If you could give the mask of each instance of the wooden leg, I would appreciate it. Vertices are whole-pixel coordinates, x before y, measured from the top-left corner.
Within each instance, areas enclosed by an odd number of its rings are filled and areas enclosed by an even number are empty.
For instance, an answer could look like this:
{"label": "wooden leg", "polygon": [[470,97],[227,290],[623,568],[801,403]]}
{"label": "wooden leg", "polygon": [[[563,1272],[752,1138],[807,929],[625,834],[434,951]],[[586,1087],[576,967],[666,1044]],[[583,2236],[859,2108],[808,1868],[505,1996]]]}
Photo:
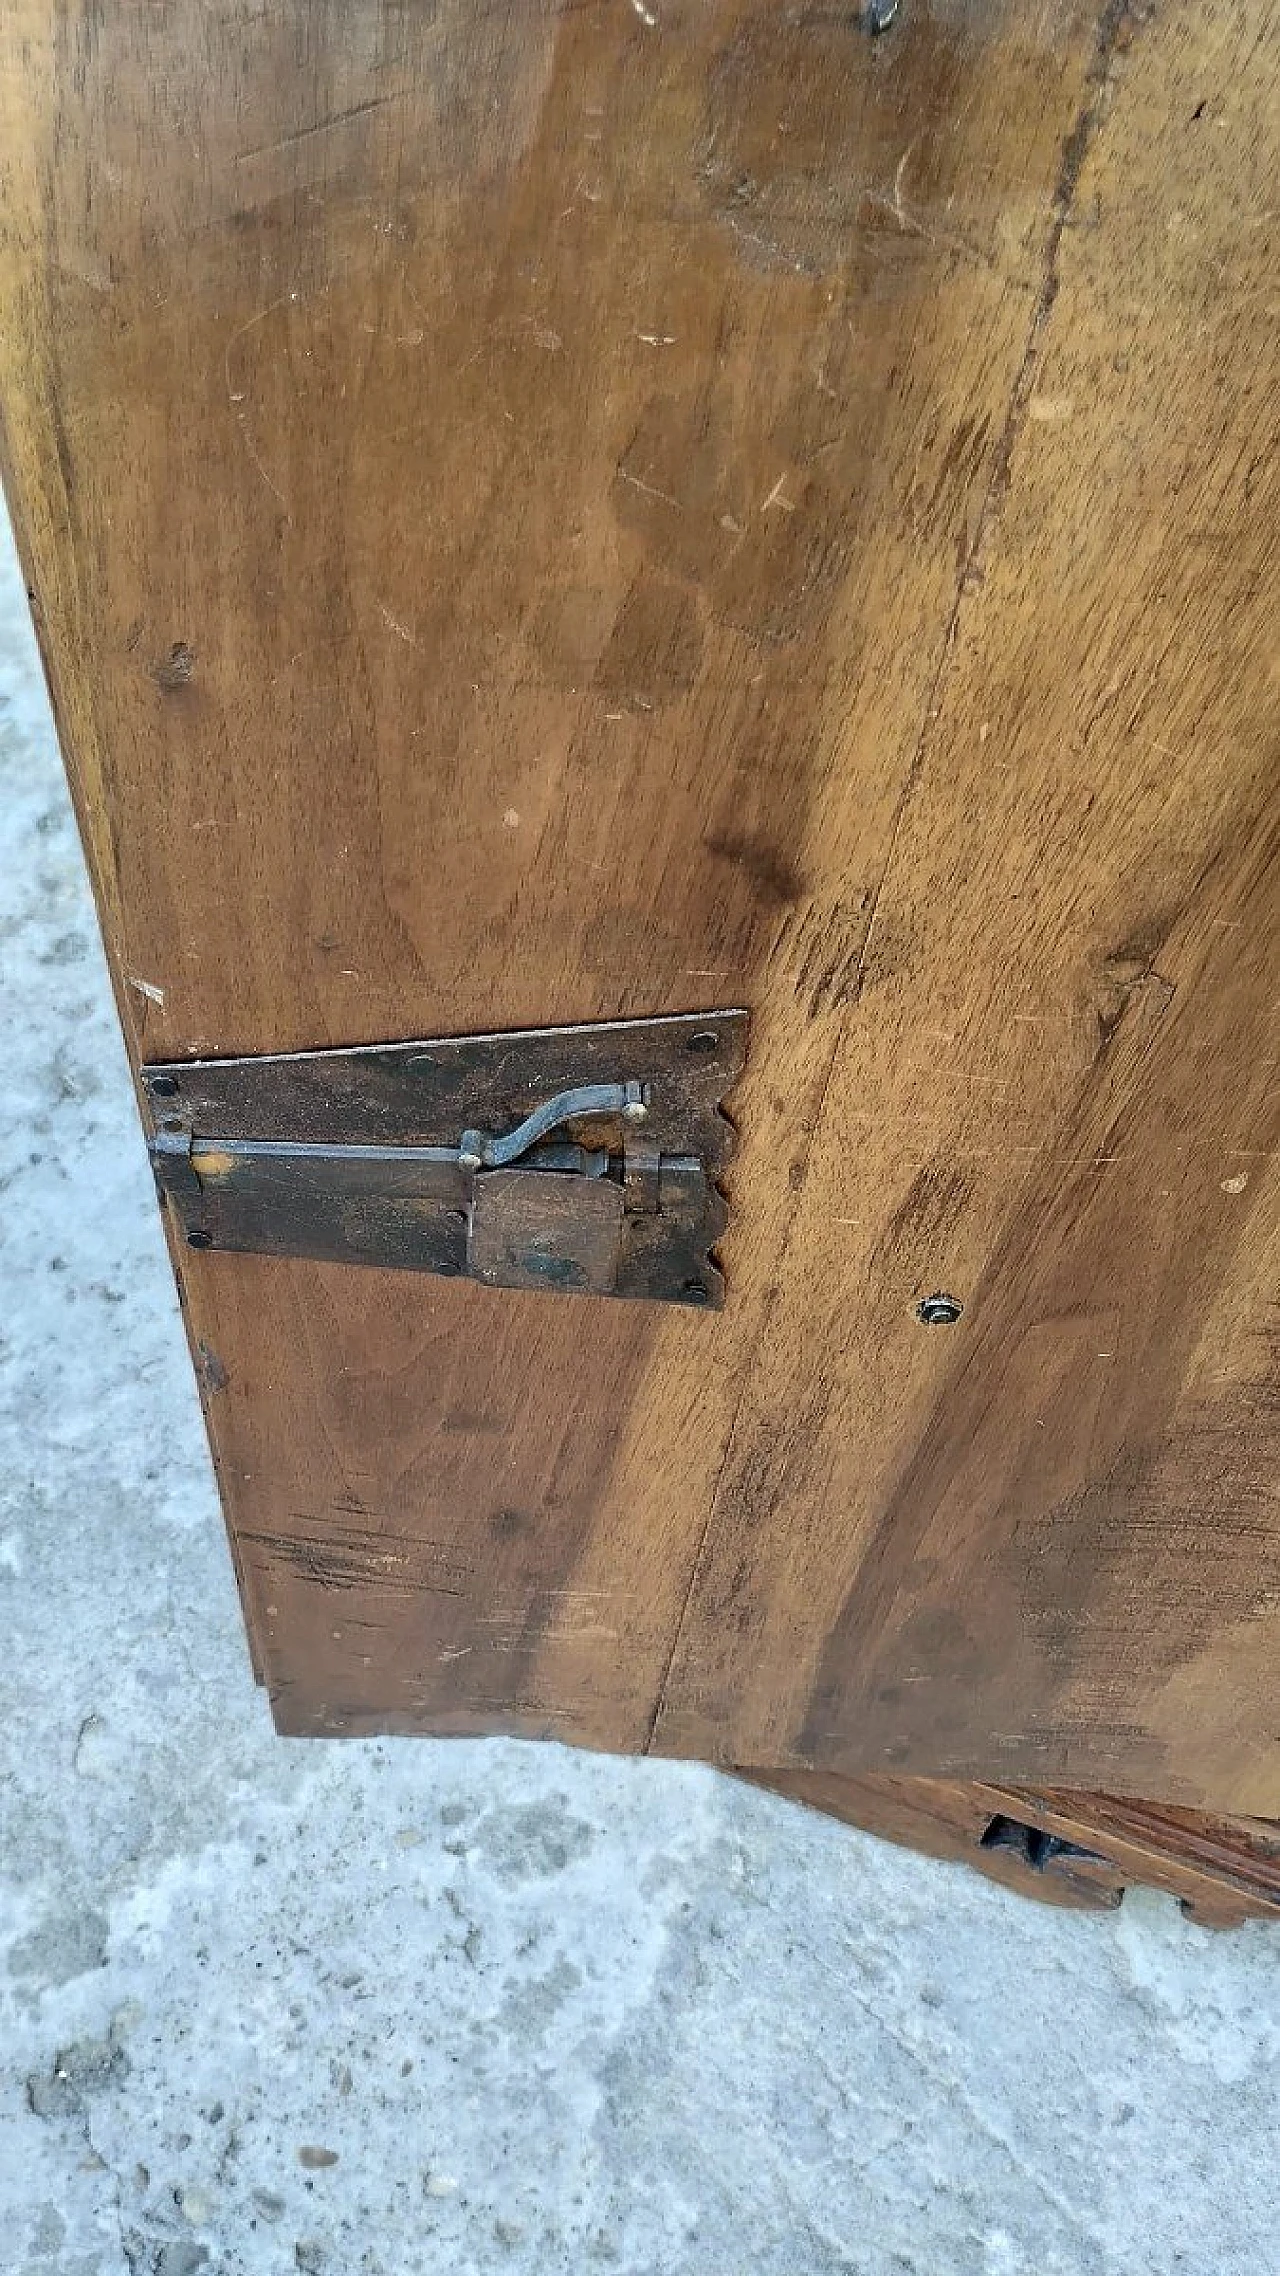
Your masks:
{"label": "wooden leg", "polygon": [[1228,1927],[1250,1918],[1280,1919],[1280,1825],[1256,1820],[1213,1817],[1160,1804],[1097,1794],[879,1776],[848,1777],[813,1771],[765,1771],[743,1768],[736,1775],[887,1839],[935,1856],[967,1862],[1005,1885],[1046,1902],[1079,1909],[1114,1910],[1130,1883],[1158,1888],[1179,1897],[1184,1914],[1201,1926]]}

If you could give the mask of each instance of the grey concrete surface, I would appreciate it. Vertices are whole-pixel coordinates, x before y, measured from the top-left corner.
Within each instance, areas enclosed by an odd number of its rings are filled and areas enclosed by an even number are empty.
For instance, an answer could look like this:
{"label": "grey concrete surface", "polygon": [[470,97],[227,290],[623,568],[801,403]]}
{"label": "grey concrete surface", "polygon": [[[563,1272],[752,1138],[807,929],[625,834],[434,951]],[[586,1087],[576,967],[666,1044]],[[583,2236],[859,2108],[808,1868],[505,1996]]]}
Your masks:
{"label": "grey concrete surface", "polygon": [[280,1743],[251,1682],[208,1463],[101,956],[15,568],[0,552],[0,1607],[0,2276],[419,2276],[603,2271],[613,2276],[1134,2276],[1266,2276],[1276,2251],[1277,1942],[1260,1926],[1223,1938],[1184,1925],[1171,1901],[1138,1894],[1108,1919],[1042,1912],[957,1869],[918,1860],[692,1767],[612,1761],[510,1743]]}

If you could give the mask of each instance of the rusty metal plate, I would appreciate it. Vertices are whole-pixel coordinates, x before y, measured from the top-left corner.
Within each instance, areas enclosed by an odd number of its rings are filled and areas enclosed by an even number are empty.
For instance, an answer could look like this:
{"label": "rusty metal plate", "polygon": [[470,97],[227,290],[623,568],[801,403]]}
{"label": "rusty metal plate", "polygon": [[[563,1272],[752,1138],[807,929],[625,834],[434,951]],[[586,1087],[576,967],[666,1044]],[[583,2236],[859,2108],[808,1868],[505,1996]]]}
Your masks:
{"label": "rusty metal plate", "polygon": [[605,1176],[595,1178],[552,1171],[533,1173],[504,1168],[477,1180],[469,1227],[467,1266],[469,1275],[490,1285],[612,1295],[616,1291],[624,1220],[622,1187]]}
{"label": "rusty metal plate", "polygon": [[723,1300],[723,1282],[712,1252],[725,1224],[725,1206],[716,1183],[734,1143],[722,1100],[744,1064],[748,1015],[735,1010],[325,1051],[153,1065],[141,1071],[153,1118],[152,1154],[158,1180],[191,1246],[471,1276],[490,1284],[629,1296],[715,1307]]}

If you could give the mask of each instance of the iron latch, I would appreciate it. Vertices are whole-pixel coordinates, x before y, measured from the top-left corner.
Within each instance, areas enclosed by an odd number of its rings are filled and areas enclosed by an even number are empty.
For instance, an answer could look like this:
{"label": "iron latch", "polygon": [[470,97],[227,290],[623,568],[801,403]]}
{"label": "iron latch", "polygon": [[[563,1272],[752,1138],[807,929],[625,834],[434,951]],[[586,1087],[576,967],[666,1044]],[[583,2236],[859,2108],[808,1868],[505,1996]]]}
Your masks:
{"label": "iron latch", "polygon": [[727,1217],[717,1181],[734,1139],[721,1102],[744,1062],[747,1014],[734,1011],[338,1050],[156,1065],[142,1070],[154,1123],[150,1149],[158,1181],[190,1246],[470,1276],[491,1286],[617,1295],[716,1307],[723,1301],[723,1279],[713,1253]]}

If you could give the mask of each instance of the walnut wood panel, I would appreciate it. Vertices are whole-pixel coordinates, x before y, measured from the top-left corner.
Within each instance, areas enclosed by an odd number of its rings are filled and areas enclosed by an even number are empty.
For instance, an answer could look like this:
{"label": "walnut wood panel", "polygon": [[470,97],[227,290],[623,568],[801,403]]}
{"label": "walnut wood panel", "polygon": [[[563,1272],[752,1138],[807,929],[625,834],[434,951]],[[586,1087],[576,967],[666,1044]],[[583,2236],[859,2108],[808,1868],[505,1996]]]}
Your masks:
{"label": "walnut wood panel", "polygon": [[[966,1863],[1019,1893],[1070,1909],[1115,1910],[1129,1885],[1153,1886],[1179,1898],[1184,1914],[1203,1927],[1234,1927],[1251,1918],[1280,1921],[1280,1825],[1221,1818],[1107,1796],[871,1775],[847,1778],[825,1772],[741,1772],[737,1775],[880,1836],[935,1856]],[[1045,1844],[1036,1863],[1018,1853],[1016,1844],[992,1838],[1002,1828],[1008,1832],[1036,1829],[1067,1845]]]}
{"label": "walnut wood panel", "polygon": [[[857,10],[726,0],[404,7],[399,0],[168,0],[149,6],[10,0],[0,22],[0,380],[8,487],[134,1059],[265,1051],[748,1003],[756,1014],[733,1187],[729,1310],[712,1322],[248,1257],[177,1259],[258,1659],[286,1730],[513,1728],[632,1748],[648,1739],[724,1452],[872,927],[884,938],[884,882],[954,632],[958,590],[998,500],[1081,154],[1106,91],[1116,12],[995,0],[918,0],[876,41]],[[848,1249],[818,1259],[805,1236],[816,1305],[858,1286]]]}
{"label": "walnut wood panel", "polygon": [[[772,1763],[1094,1787],[1273,1817],[1280,1813],[1280,1543],[1274,1389],[1280,791],[1275,623],[1280,495],[1274,190],[1280,156],[1280,20],[1262,5],[1220,15],[1185,6],[1138,13],[1112,48],[1012,408],[1002,475],[962,589],[951,649],[878,897],[760,1357],[743,1401],[658,1731],[659,1746]],[[956,1326],[922,1329],[913,1306],[937,1288],[964,1300]]]}

